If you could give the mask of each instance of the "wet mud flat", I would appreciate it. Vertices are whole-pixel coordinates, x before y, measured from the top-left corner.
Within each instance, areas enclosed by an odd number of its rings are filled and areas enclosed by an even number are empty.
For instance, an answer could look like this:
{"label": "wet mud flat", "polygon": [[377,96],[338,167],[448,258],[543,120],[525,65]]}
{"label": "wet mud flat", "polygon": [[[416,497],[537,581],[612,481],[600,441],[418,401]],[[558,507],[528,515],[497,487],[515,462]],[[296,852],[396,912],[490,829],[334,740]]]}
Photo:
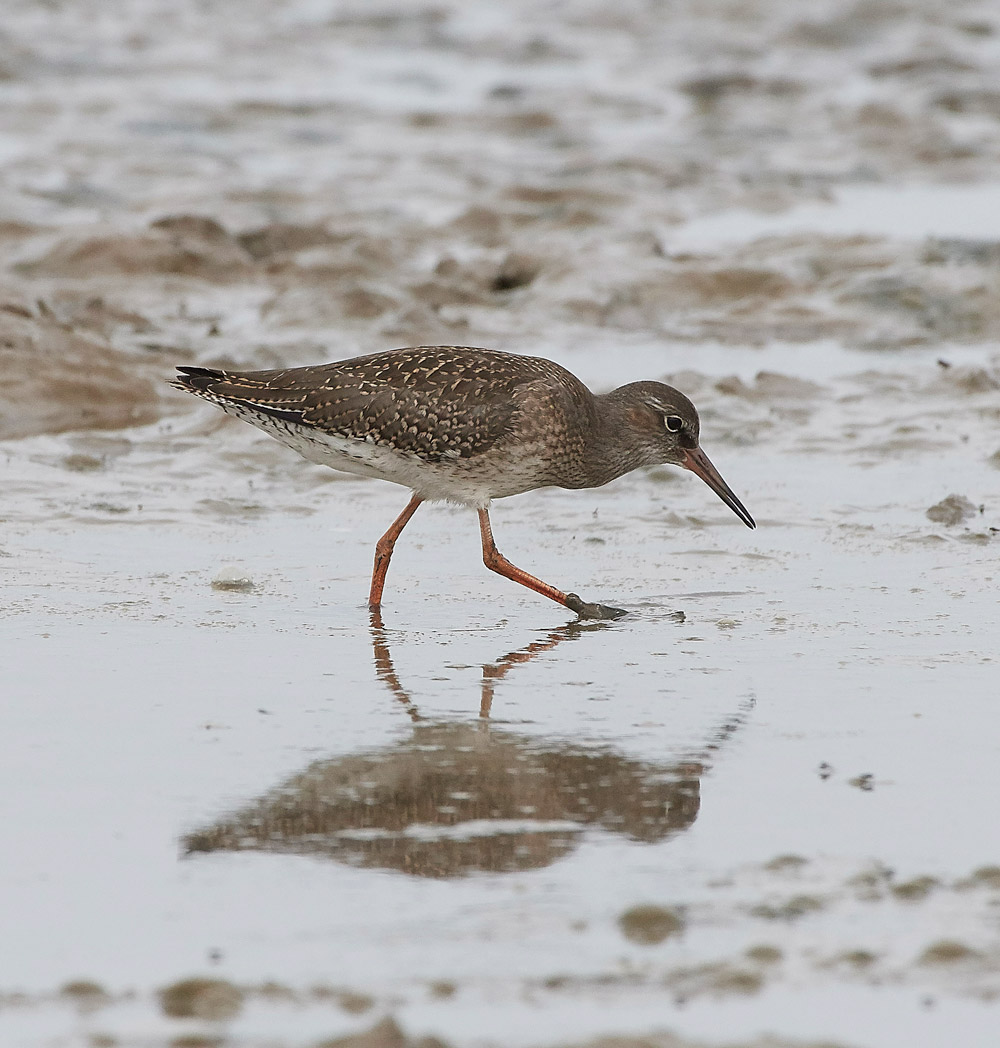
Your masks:
{"label": "wet mud flat", "polygon": [[[1000,1019],[1000,843],[991,804],[1000,787],[996,622],[1000,496],[1000,21],[987,5],[700,4],[690,8],[566,6],[247,4],[235,20],[214,4],[8,4],[0,38],[0,455],[3,465],[0,636],[5,681],[0,756],[6,860],[0,871],[0,1043],[16,1045],[820,1045],[994,1045]],[[333,475],[166,386],[173,365],[293,366],[414,343],[477,344],[553,357],[598,390],[643,377],[674,383],[700,407],[704,446],[760,524],[750,534],[693,478],[658,467],[592,492],[538,491],[492,507],[498,546],[516,563],[563,587],[628,610],[619,622],[583,624],[483,568],[474,514],[449,506],[425,506],[396,547],[381,619],[364,607],[374,542],[407,501],[404,489]]]}

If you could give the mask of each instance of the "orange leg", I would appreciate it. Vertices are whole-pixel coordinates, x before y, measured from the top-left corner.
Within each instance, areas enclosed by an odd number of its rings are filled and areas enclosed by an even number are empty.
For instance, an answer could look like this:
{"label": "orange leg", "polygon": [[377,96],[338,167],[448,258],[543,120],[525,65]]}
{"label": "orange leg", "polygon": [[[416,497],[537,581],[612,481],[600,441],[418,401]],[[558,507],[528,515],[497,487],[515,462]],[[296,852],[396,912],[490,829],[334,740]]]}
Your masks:
{"label": "orange leg", "polygon": [[487,509],[479,509],[479,515],[484,563],[488,568],[513,581],[527,587],[575,612],[582,618],[608,619],[623,616],[625,611],[598,604],[586,603],[575,593],[565,593],[535,577],[512,564],[498,551],[493,536]]}
{"label": "orange leg", "polygon": [[369,600],[369,610],[376,611],[380,608],[385,579],[396,540],[423,500],[415,494],[406,507],[376,544],[376,548]]}

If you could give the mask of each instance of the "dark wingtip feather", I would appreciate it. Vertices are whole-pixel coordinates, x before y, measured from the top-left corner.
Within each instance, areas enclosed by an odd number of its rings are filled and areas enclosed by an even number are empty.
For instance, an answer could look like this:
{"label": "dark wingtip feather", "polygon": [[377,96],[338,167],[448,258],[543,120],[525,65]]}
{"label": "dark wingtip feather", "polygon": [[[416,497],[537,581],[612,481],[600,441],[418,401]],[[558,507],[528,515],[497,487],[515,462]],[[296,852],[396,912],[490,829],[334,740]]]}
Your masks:
{"label": "dark wingtip feather", "polygon": [[177,365],[176,369],[179,374],[170,384],[176,388],[188,391],[205,391],[212,382],[225,379],[225,372],[221,370],[194,366]]}
{"label": "dark wingtip feather", "polygon": [[199,396],[216,404],[225,410],[242,409],[242,412],[260,417],[269,417],[301,425],[305,407],[290,408],[258,401],[253,395],[254,387],[242,388],[239,382],[240,376],[228,373],[223,370],[193,366],[177,366],[178,376],[169,384],[173,387]]}

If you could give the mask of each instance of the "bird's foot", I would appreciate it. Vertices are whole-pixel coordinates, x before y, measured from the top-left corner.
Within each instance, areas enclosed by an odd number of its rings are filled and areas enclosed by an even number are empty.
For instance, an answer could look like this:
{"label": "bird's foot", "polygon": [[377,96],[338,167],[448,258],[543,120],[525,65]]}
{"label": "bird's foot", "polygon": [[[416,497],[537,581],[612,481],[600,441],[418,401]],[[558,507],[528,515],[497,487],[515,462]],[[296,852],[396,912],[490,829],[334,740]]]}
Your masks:
{"label": "bird's foot", "polygon": [[618,619],[628,613],[624,610],[596,603],[584,602],[576,593],[566,593],[565,606],[575,613],[582,619],[609,620]]}

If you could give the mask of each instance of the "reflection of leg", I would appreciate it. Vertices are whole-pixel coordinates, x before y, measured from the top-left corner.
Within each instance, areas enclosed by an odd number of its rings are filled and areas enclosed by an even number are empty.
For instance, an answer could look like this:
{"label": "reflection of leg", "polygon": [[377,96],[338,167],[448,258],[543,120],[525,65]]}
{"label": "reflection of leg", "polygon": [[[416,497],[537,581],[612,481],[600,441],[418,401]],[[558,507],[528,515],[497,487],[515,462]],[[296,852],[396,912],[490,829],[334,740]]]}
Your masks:
{"label": "reflection of leg", "polygon": [[423,500],[415,494],[403,511],[377,543],[370,591],[369,604],[370,610],[377,610],[380,606],[385,579],[395,542],[403,529]]}
{"label": "reflection of leg", "polygon": [[[586,625],[576,622],[571,622],[552,631],[542,640],[533,641],[524,648],[506,654],[492,663],[483,664],[479,716],[485,720],[489,718],[496,683],[504,678],[514,666],[529,662],[540,654],[550,651],[565,640],[571,640],[604,627],[599,624]],[[370,613],[370,627],[375,667],[378,678],[385,683],[395,697],[406,709],[412,720],[421,721],[422,717],[398,678],[392,660],[388,642],[380,612],[374,608]]]}
{"label": "reflection of leg", "polygon": [[577,613],[582,618],[616,618],[624,614],[624,611],[597,604],[584,603],[577,594],[567,594],[544,582],[512,564],[498,551],[493,537],[487,509],[479,509],[479,513],[484,563],[488,568],[509,579],[527,587]]}
{"label": "reflection of leg", "polygon": [[376,608],[370,612],[370,626],[375,666],[378,677],[389,687],[395,697],[407,710],[412,720],[417,721],[421,720],[420,714],[399,681],[393,665],[380,613]]}
{"label": "reflection of leg", "polygon": [[578,636],[582,628],[579,623],[570,623],[550,633],[545,640],[533,642],[524,648],[501,657],[493,664],[485,664],[482,669],[483,674],[481,688],[480,718],[489,718],[496,682],[503,679],[513,666],[531,661],[536,656],[557,646],[562,640]]}

